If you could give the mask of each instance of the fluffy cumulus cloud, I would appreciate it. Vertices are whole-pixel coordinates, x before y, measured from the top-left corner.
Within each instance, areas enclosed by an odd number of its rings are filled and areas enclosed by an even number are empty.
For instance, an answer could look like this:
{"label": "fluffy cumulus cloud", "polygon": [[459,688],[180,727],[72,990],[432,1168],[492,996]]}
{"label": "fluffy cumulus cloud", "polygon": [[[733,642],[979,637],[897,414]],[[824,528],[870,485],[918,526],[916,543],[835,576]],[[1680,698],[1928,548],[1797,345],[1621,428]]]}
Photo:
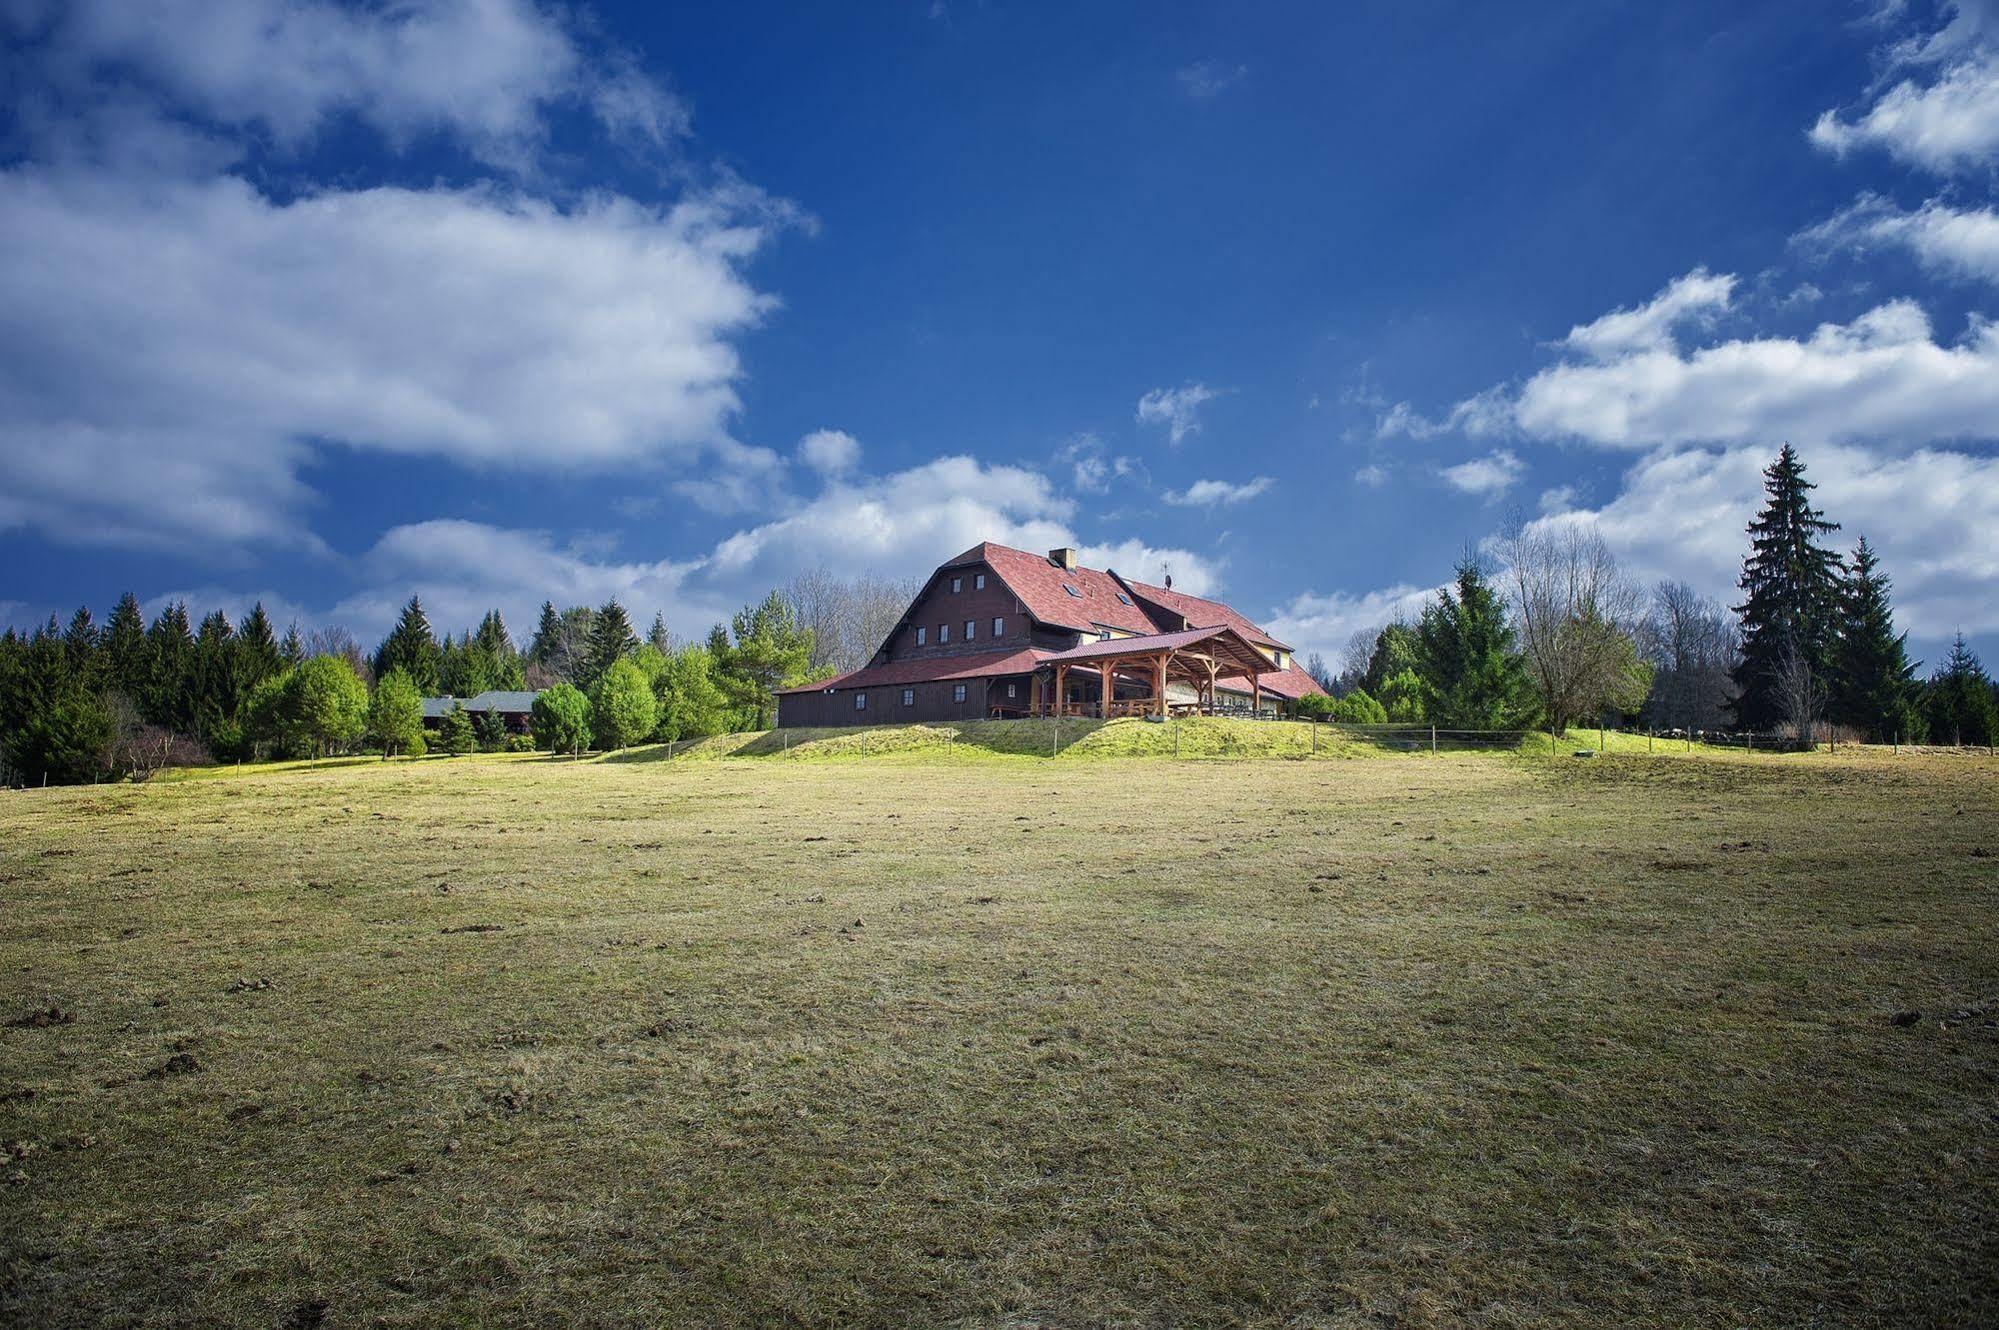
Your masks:
{"label": "fluffy cumulus cloud", "polygon": [[1634,308],[1619,308],[1588,323],[1572,328],[1561,345],[1595,360],[1606,361],[1634,353],[1671,347],[1677,329],[1689,323],[1703,321],[1729,308],[1737,279],[1731,274],[1711,274],[1703,267],[1671,282],[1648,302]]}
{"label": "fluffy cumulus cloud", "polygon": [[[1818,446],[1804,451],[1809,477],[1817,486],[1813,501],[1844,528],[1834,539],[1850,545],[1862,533],[1880,551],[1886,571],[1894,578],[1898,620],[1918,638],[1933,644],[1960,628],[1971,634],[1999,629],[1999,543],[1989,537],[1999,519],[1999,459],[1930,448],[1892,457],[1861,446]],[[1661,451],[1632,467],[1616,497],[1598,508],[1568,508],[1535,520],[1544,524],[1593,523],[1641,580],[1682,579],[1730,604],[1747,541],[1745,528],[1762,500],[1761,469],[1770,462],[1771,446]]]}
{"label": "fluffy cumulus cloud", "polygon": [[1165,501],[1175,505],[1208,507],[1239,504],[1255,498],[1268,490],[1274,482],[1271,477],[1259,476],[1245,482],[1235,483],[1217,479],[1198,480],[1181,491],[1168,491],[1162,495]]}
{"label": "fluffy cumulus cloud", "polygon": [[605,122],[667,134],[675,121],[670,98],[611,55],[591,58],[559,19],[518,0],[452,0],[436,6],[360,8],[301,2],[216,6],[172,1],[158,5],[73,4],[15,24],[37,43],[39,85],[16,90],[33,153],[0,173],[0,432],[0,525],[33,525],[55,539],[208,549],[258,543],[315,544],[299,520],[312,506],[302,470],[338,448],[438,457],[467,466],[568,470],[691,457],[769,461],[729,439],[741,366],[733,341],[772,307],[745,267],[788,213],[750,188],[726,181],[658,207],[607,194],[556,201],[517,182],[265,192],[232,167],[254,131],[290,142],[345,114],[399,139],[436,130],[484,156],[534,141],[552,100],[579,98]]}
{"label": "fluffy cumulus cloud", "polygon": [[1925,268],[1945,277],[1999,283],[1999,213],[1990,208],[1961,208],[1933,199],[1916,210],[1906,210],[1879,196],[1866,195],[1833,218],[1800,234],[1799,240],[1807,246],[1822,249],[1858,249],[1899,248],[1913,255]]}
{"label": "fluffy cumulus cloud", "polygon": [[1130,539],[1093,543],[1078,536],[1073,505],[1039,472],[948,456],[889,476],[836,478],[817,496],[775,519],[739,530],[705,552],[678,559],[628,561],[587,541],[563,540],[546,531],[517,529],[461,520],[435,520],[394,527],[359,561],[359,589],[321,616],[370,639],[384,631],[410,593],[421,594],[437,625],[474,624],[487,607],[499,606],[516,632],[527,632],[539,602],[600,604],[615,595],[641,622],[662,611],[675,632],[692,637],[801,571],[822,568],[838,576],[916,574],[988,538],[1032,551],[1074,545],[1086,563],[1146,577],[1170,566],[1176,586],[1197,594],[1219,589],[1217,565],[1195,552]]}
{"label": "fluffy cumulus cloud", "polygon": [[1854,113],[1827,110],[1810,129],[1811,141],[1827,151],[1841,155],[1861,149],[1879,149],[1907,163],[1940,173],[1976,173],[1988,170],[1999,151],[1999,4],[1992,0],[1957,0],[1943,29],[1902,40],[1884,52],[1891,82]]}
{"label": "fluffy cumulus cloud", "polygon": [[1178,388],[1157,388],[1147,392],[1137,403],[1135,419],[1142,424],[1162,425],[1167,429],[1170,443],[1176,445],[1200,429],[1199,410],[1204,404],[1220,395],[1218,391],[1200,383],[1191,383]]}
{"label": "fluffy cumulus cloud", "polygon": [[837,476],[853,470],[859,463],[861,456],[861,445],[851,434],[838,430],[822,429],[808,434],[799,442],[798,453],[800,460],[813,470],[827,476]]}
{"label": "fluffy cumulus cloud", "polygon": [[70,0],[31,20],[23,10],[16,26],[41,41],[43,67],[76,82],[105,67],[163,94],[186,111],[220,124],[254,126],[292,147],[319,133],[336,116],[353,115],[401,146],[424,134],[448,132],[492,163],[522,167],[545,134],[545,114],[552,106],[574,102],[611,129],[659,142],[684,131],[687,114],[675,98],[614,53],[588,51],[576,32],[527,0],[443,0],[420,6],[349,6],[322,0],[147,0]]}
{"label": "fluffy cumulus cloud", "polygon": [[1526,472],[1525,463],[1510,450],[1497,450],[1487,455],[1442,469],[1441,474],[1447,484],[1461,492],[1493,499],[1505,492]]}
{"label": "fluffy cumulus cloud", "polygon": [[[1577,441],[1615,448],[1790,438],[1796,442],[1980,440],[1999,435],[1999,327],[1976,318],[1958,339],[1939,339],[1922,307],[1910,300],[1894,298],[1844,323],[1824,323],[1805,338],[1746,337],[1686,348],[1669,330],[1633,340],[1591,341],[1588,356],[1567,356],[1513,388],[1499,387],[1459,403],[1441,423],[1421,424],[1413,412],[1383,418],[1383,430],[1417,435],[1455,429],[1467,435]],[[1617,312],[1637,324],[1659,324],[1642,310]],[[1674,303],[1675,282],[1653,304]]]}
{"label": "fluffy cumulus cloud", "polygon": [[1436,589],[1400,584],[1359,594],[1338,591],[1330,593],[1305,592],[1278,610],[1263,624],[1271,633],[1303,654],[1316,651],[1329,661],[1338,661],[1348,641],[1358,632],[1377,629],[1394,620],[1413,621],[1435,596]]}

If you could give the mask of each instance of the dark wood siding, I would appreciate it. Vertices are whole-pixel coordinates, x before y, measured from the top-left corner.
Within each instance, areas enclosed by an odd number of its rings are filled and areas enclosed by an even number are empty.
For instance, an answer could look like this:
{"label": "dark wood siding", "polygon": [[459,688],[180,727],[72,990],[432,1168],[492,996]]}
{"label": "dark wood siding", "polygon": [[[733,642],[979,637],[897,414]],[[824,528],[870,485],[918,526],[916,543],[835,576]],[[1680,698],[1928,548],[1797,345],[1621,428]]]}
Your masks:
{"label": "dark wood siding", "polygon": [[[988,689],[990,681],[984,679],[954,680],[782,695],[779,700],[778,725],[785,727],[837,727],[984,719],[989,714]],[[865,692],[868,704],[864,710],[856,710],[855,694]],[[954,701],[954,687],[960,683],[965,687],[965,701]],[[1016,683],[1023,698],[1028,694],[1024,677]],[[906,706],[901,702],[905,688],[912,694],[912,703]],[[1003,698],[1004,682],[996,689]]]}
{"label": "dark wood siding", "polygon": [[[1032,624],[1024,608],[990,569],[982,565],[969,565],[940,572],[910,606],[904,626],[896,631],[874,662],[935,658],[1027,647],[1032,641]],[[967,620],[976,624],[975,634],[968,642],[963,635]],[[939,644],[939,627],[948,626],[950,642]],[[1002,620],[1004,632],[995,638],[992,633],[994,619]],[[916,645],[916,629],[925,629],[925,644]],[[962,579],[961,591],[951,591],[952,579]],[[986,579],[983,590],[976,586],[980,574]]]}

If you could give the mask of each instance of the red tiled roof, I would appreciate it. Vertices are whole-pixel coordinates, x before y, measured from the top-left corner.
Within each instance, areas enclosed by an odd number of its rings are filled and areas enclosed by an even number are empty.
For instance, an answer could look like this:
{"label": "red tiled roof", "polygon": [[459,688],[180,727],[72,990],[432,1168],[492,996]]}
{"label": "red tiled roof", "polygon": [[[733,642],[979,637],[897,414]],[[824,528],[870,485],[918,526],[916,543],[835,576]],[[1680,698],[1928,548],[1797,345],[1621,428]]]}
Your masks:
{"label": "red tiled roof", "polygon": [[1252,642],[1260,645],[1289,650],[1289,645],[1276,639],[1224,603],[1193,596],[1177,591],[1126,579],[1126,584],[1141,602],[1151,602],[1192,625],[1225,623]]}
{"label": "red tiled roof", "polygon": [[[1263,673],[1258,677],[1262,690],[1294,701],[1301,697],[1325,692],[1303,669],[1293,666],[1284,670]],[[1217,679],[1216,688],[1248,694],[1251,690],[1251,682],[1247,676],[1240,675]]]}
{"label": "red tiled roof", "polygon": [[[1100,626],[1141,634],[1154,634],[1161,629],[1112,574],[1084,567],[1064,569],[1050,562],[1045,554],[1035,554],[984,541],[943,565],[947,568],[982,561],[994,571],[1034,617],[1042,623],[1088,631]],[[1064,586],[1073,587],[1078,594],[1071,596]]]}
{"label": "red tiled roof", "polygon": [[919,683],[1027,673],[1051,653],[1028,649],[894,661],[808,684],[776,690],[780,694],[801,694],[843,689],[896,686]]}

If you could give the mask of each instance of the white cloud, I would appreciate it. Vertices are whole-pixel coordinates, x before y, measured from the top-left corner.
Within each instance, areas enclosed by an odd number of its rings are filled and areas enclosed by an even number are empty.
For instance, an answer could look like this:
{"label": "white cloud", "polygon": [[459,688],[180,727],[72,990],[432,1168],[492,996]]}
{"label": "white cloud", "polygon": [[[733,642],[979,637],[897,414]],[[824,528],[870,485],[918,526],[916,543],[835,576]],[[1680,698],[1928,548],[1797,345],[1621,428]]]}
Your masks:
{"label": "white cloud", "polygon": [[1671,339],[1596,358],[1564,361],[1534,374],[1517,389],[1495,388],[1456,405],[1443,425],[1423,425],[1412,411],[1402,423],[1403,432],[1418,435],[1456,428],[1471,436],[1529,437],[1631,449],[1700,442],[1821,442],[1888,440],[1908,443],[1999,435],[1999,326],[1975,317],[1964,336],[1953,344],[1935,341],[1927,315],[1911,300],[1885,302],[1845,324],[1823,323],[1806,339],[1756,336],[1685,351]]}
{"label": "white cloud", "polygon": [[1198,410],[1205,403],[1220,395],[1218,391],[1199,383],[1191,383],[1177,389],[1157,388],[1146,393],[1138,402],[1135,419],[1142,424],[1160,424],[1167,427],[1171,444],[1177,445],[1187,436],[1200,430]]}
{"label": "white cloud", "polygon": [[825,476],[838,476],[851,471],[859,464],[862,449],[857,439],[844,431],[823,429],[807,434],[798,445],[798,455],[805,464]]}
{"label": "white cloud", "polygon": [[0,341],[17,350],[0,369],[0,486],[18,502],[0,506],[0,523],[32,522],[57,539],[222,543],[292,539],[306,495],[296,472],[327,443],[469,463],[552,469],[601,467],[724,447],[742,367],[730,338],[757,323],[770,306],[741,270],[768,232],[730,196],[699,196],[663,211],[604,196],[567,209],[507,191],[382,189],[323,193],[276,205],[241,180],[137,181],[94,172],[24,166],[0,173]]}
{"label": "white cloud", "polygon": [[690,637],[803,570],[825,567],[837,576],[918,574],[985,539],[1033,550],[1074,545],[1086,563],[1144,576],[1169,563],[1177,586],[1198,595],[1218,587],[1215,562],[1186,549],[1156,547],[1138,539],[1093,543],[1079,539],[1072,522],[1074,508],[1040,473],[952,456],[884,477],[833,481],[822,494],[780,518],[738,531],[701,556],[653,561],[621,561],[590,541],[559,541],[550,533],[455,520],[435,520],[392,528],[359,563],[363,589],[341,601],[328,615],[367,640],[384,632],[411,592],[422,595],[436,627],[472,624],[490,606],[499,606],[516,632],[527,632],[539,602],[599,604],[615,595],[641,623],[662,610],[675,631]]}
{"label": "white cloud", "polygon": [[1635,352],[1671,346],[1675,329],[1690,321],[1703,320],[1728,309],[1737,279],[1732,275],[1710,273],[1704,268],[1698,268],[1670,283],[1643,306],[1612,311],[1587,324],[1574,326],[1564,340],[1565,347],[1597,360],[1609,360]]}
{"label": "white cloud", "polygon": [[1915,211],[1905,211],[1887,199],[1869,194],[1829,220],[1800,234],[1799,239],[1804,244],[1829,248],[1899,247],[1911,253],[1927,268],[1942,275],[1999,283],[1999,213],[1991,209],[1958,209],[1934,199]]}
{"label": "white cloud", "polygon": [[1355,471],[1353,478],[1356,483],[1372,488],[1378,488],[1386,484],[1390,475],[1389,469],[1380,464],[1369,464]]}
{"label": "white cloud", "polygon": [[1115,482],[1126,482],[1141,485],[1147,484],[1147,472],[1142,460],[1131,456],[1109,454],[1100,438],[1093,433],[1083,432],[1074,436],[1055,451],[1054,460],[1057,466],[1070,468],[1072,487],[1080,493],[1103,493],[1109,491]]}
{"label": "white cloud", "polygon": [[1959,0],[1949,23],[1938,32],[1897,43],[1887,53],[1889,68],[1917,70],[1880,94],[1854,119],[1828,109],[1808,132],[1812,142],[1837,156],[1867,147],[1880,148],[1898,159],[1940,173],[1985,171],[1999,155],[1999,51],[1994,51],[1994,37],[1999,34],[1999,7],[1988,0]]}
{"label": "white cloud", "polygon": [[1196,100],[1209,100],[1243,79],[1248,73],[1248,66],[1240,64],[1230,67],[1211,61],[1200,61],[1177,70],[1174,75],[1185,93]]}
{"label": "white cloud", "polygon": [[[1935,643],[1957,629],[1980,633],[1999,628],[1999,544],[1990,535],[1999,525],[1999,460],[1936,448],[1893,457],[1865,447],[1821,445],[1804,452],[1815,503],[1844,528],[1832,539],[1848,548],[1861,533],[1881,552],[1885,568],[1894,580],[1898,621],[1918,637]],[[1747,544],[1746,525],[1763,500],[1761,472],[1774,450],[1768,443],[1723,449],[1662,450],[1639,461],[1625,477],[1620,494],[1597,509],[1577,509],[1537,519],[1538,523],[1593,523],[1642,580],[1681,579],[1729,604],[1735,599],[1735,582]]]}
{"label": "white cloud", "polygon": [[1579,495],[1578,487],[1571,485],[1560,485],[1545,490],[1539,497],[1537,505],[1541,513],[1551,515],[1568,512],[1576,506]]}
{"label": "white cloud", "polygon": [[1267,491],[1274,482],[1270,477],[1259,476],[1240,484],[1214,479],[1196,481],[1181,492],[1168,491],[1161,496],[1167,503],[1184,506],[1235,505],[1254,498]]}
{"label": "white cloud", "polygon": [[1450,486],[1464,493],[1495,498],[1510,488],[1526,470],[1525,464],[1510,450],[1498,450],[1482,457],[1442,469],[1441,475]]}
{"label": "white cloud", "polygon": [[1378,628],[1393,620],[1413,620],[1433,598],[1437,589],[1414,586],[1402,583],[1356,595],[1345,591],[1301,593],[1262,625],[1277,638],[1292,645],[1301,655],[1316,651],[1329,660],[1338,660],[1348,641],[1359,631]]}
{"label": "white cloud", "polygon": [[623,57],[588,51],[578,32],[528,0],[439,0],[425,5],[345,6],[318,0],[147,0],[70,0],[45,31],[37,62],[62,86],[102,78],[106,70],[150,88],[196,115],[222,125],[258,126],[282,145],[297,146],[338,116],[353,115],[401,146],[426,133],[449,132],[483,160],[521,167],[544,136],[544,112],[561,101],[586,106],[608,129],[659,143],[684,131],[687,116],[680,103]]}

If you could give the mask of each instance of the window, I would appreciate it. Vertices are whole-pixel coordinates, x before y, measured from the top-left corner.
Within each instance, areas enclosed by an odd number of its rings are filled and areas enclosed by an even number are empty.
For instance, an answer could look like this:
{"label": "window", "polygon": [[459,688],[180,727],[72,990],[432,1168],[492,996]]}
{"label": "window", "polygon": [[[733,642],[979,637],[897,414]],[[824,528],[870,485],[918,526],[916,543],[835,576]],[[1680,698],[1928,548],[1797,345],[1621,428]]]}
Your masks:
{"label": "window", "polygon": [[959,593],[962,589],[962,577],[952,577],[950,590],[954,594]]}
{"label": "window", "polygon": [[1097,636],[1099,641],[1109,641],[1112,637],[1111,631],[1107,629],[1101,629]]}
{"label": "window", "polygon": [[964,641],[970,641],[975,640],[976,632],[976,620],[967,620],[964,624]]}
{"label": "window", "polygon": [[939,644],[947,644],[949,641],[949,628],[948,624],[943,624],[939,626],[938,640]]}
{"label": "window", "polygon": [[992,636],[995,638],[1003,637],[1005,632],[1005,621],[1003,617],[995,617],[992,621]]}
{"label": "window", "polygon": [[902,696],[901,700],[904,707],[913,706],[914,700],[914,690],[910,688],[906,688],[902,690]]}
{"label": "window", "polygon": [[1120,592],[1116,596],[1119,601],[1127,606],[1131,606],[1132,602],[1124,593]]}
{"label": "window", "polygon": [[974,583],[975,590],[983,590],[985,586],[985,575],[982,573],[975,574]]}
{"label": "window", "polygon": [[926,644],[927,628],[919,625],[915,630],[915,642],[917,646],[922,646]]}
{"label": "window", "polygon": [[867,696],[866,692],[858,692],[855,696],[855,711],[862,711],[866,710]]}
{"label": "window", "polygon": [[1006,688],[1006,695],[1008,699],[1013,699],[1017,697],[1017,684],[1009,682]]}
{"label": "window", "polygon": [[1073,586],[1065,583],[1063,586],[1064,591],[1070,596],[1074,598],[1083,598],[1082,593]]}
{"label": "window", "polygon": [[953,686],[953,701],[956,703],[962,703],[966,701],[967,697],[967,685],[963,683],[958,683]]}

